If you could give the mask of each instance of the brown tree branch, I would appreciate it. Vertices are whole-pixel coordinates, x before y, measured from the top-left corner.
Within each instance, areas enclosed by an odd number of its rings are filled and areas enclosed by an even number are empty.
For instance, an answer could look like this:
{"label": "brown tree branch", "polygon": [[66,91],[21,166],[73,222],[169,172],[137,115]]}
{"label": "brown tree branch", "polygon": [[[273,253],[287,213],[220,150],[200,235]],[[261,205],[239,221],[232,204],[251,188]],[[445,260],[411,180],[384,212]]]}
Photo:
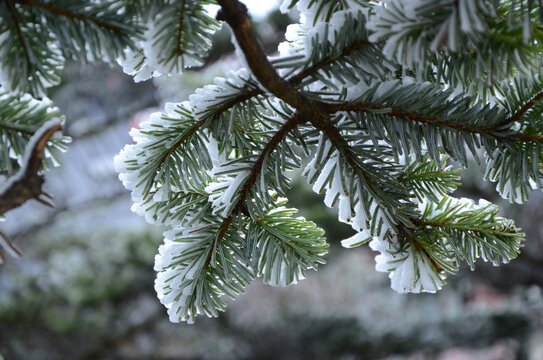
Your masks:
{"label": "brown tree branch", "polygon": [[[302,119],[305,119],[328,136],[334,146],[346,156],[349,163],[353,168],[360,170],[354,158],[356,156],[350,149],[348,144],[331,122],[329,114],[337,111],[332,108],[326,108],[332,105],[310,99],[299,93],[294,87],[305,78],[331,62],[327,60],[316,64],[312,67],[286,81],[279,76],[265,55],[256,38],[245,6],[237,0],[217,0],[222,7],[217,16],[217,20],[225,20],[230,25],[238,43],[245,55],[248,64],[256,78],[272,93],[287,103],[296,108]],[[368,44],[362,43],[356,43],[353,47],[346,50],[339,56],[345,56]],[[370,184],[371,178],[365,177]],[[262,152],[265,154],[268,147]],[[282,129],[287,127],[287,122]]]}
{"label": "brown tree branch", "polygon": [[[438,117],[405,110],[384,105],[369,103],[354,103],[346,102],[344,103],[324,103],[322,105],[326,112],[331,113],[339,112],[343,111],[348,112],[369,112],[377,110],[388,110],[387,115],[421,124],[425,124],[450,128],[456,131],[488,136],[498,140],[504,139],[504,136],[511,136],[511,141],[531,141],[543,143],[543,137],[538,135],[530,136],[520,132],[511,135],[509,134],[499,135],[499,131],[495,131],[495,127],[488,127],[482,126],[476,127],[460,124],[454,121],[445,121]],[[505,122],[510,124],[510,121]]]}
{"label": "brown tree branch", "polygon": [[7,186],[0,195],[0,215],[12,209],[20,206],[29,199],[38,199],[43,193],[41,188],[44,180],[42,175],[38,174],[43,158],[43,151],[49,139],[53,133],[62,129],[61,124],[55,124],[45,131],[35,144],[28,162],[14,175],[15,178],[9,178]]}
{"label": "brown tree branch", "polygon": [[257,181],[262,169],[265,160],[277,147],[281,141],[286,138],[287,135],[298,126],[298,124],[303,122],[302,118],[299,113],[295,113],[273,136],[266,145],[253,165],[249,174],[239,193],[239,199],[237,204],[231,213],[235,213],[242,210],[245,205],[247,197],[251,189]]}
{"label": "brown tree branch", "polygon": [[[272,65],[268,60],[263,50],[260,46],[253,31],[246,7],[237,0],[218,0],[221,9],[217,15],[217,19],[226,21],[230,26],[251,70],[259,82],[270,92],[296,109],[303,122],[308,122],[328,137],[334,147],[344,155],[350,166],[364,178],[371,192],[378,193],[379,186],[358,163],[356,154],[331,121],[330,114],[340,111],[333,107],[336,105],[307,98],[296,89],[296,85],[300,83],[304,77],[308,76],[330,63],[325,61],[314,64],[312,68],[293,76],[288,82],[279,76]],[[361,47],[366,44],[355,44],[355,48],[348,50],[353,52],[357,47]],[[244,185],[251,186],[257,175]],[[265,156],[269,150],[267,146],[261,156]],[[394,198],[395,194],[387,194],[387,198]],[[223,230],[223,225],[228,226],[224,221],[220,228]],[[379,195],[375,199],[380,202]],[[239,202],[236,207],[241,206]],[[349,55],[347,51],[344,55]]]}
{"label": "brown tree branch", "polygon": [[[240,196],[234,210],[239,211],[244,208],[246,195],[250,190],[260,173],[262,164],[265,157],[274,150],[279,141],[299,123],[309,122],[328,137],[335,148],[345,156],[350,166],[364,178],[368,185],[371,192],[376,193],[379,189],[379,185],[368,176],[357,160],[357,156],[348,143],[341,135],[339,131],[330,120],[330,114],[337,111],[326,108],[328,104],[321,101],[316,101],[306,97],[296,89],[296,84],[302,81],[304,77],[309,75],[327,64],[326,62],[316,63],[310,71],[304,72],[288,81],[279,76],[261,48],[253,31],[246,7],[237,0],[217,0],[222,7],[217,16],[217,20],[225,20],[230,26],[251,70],[259,82],[270,92],[297,110],[297,115],[288,121],[270,141],[265,148],[254,166],[240,192]],[[220,234],[225,234],[232,221],[234,211],[226,217],[220,227]],[[299,116],[299,120],[294,119]],[[392,198],[392,194],[387,194]],[[221,240],[220,236],[217,240]]]}

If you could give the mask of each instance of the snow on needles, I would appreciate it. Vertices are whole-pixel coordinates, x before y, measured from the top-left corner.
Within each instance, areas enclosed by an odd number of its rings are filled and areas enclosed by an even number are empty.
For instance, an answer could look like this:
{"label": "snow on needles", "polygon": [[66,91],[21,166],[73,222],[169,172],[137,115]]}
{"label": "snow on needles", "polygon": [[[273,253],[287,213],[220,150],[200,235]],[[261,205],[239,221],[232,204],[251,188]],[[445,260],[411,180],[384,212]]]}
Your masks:
{"label": "snow on needles", "polygon": [[[371,16],[366,27],[373,32],[368,39],[373,42],[385,40],[383,52],[389,59],[393,59],[413,69],[425,66],[428,44],[433,52],[437,52],[445,47],[452,51],[456,51],[460,48],[467,45],[467,39],[474,40],[488,28],[483,16],[495,16],[492,7],[479,0],[458,0],[455,7],[452,0],[387,0],[382,2],[381,6],[376,6],[375,15]],[[448,11],[448,16],[435,17],[441,22],[428,22],[427,18],[437,11]]]}
{"label": "snow on needles", "polygon": [[153,77],[157,77],[161,75],[161,73],[155,70],[145,62],[145,57],[142,51],[136,51],[129,49],[124,52],[124,56],[117,59],[117,61],[122,67],[125,74],[132,76],[134,76],[134,80],[136,83],[147,80]]}
{"label": "snow on needles", "polygon": [[254,81],[250,73],[247,69],[243,68],[237,71],[229,71],[226,76],[226,78],[218,77],[214,78],[214,84],[204,86],[203,88],[196,89],[194,93],[188,97],[191,105],[195,110],[194,115],[197,120],[207,116],[212,109],[222,103],[229,97],[238,95],[243,88],[251,86],[250,83]]}
{"label": "snow on needles", "polygon": [[442,288],[445,283],[445,277],[444,273],[437,271],[426,254],[409,244],[405,248],[401,248],[399,244],[375,238],[368,244],[372,250],[380,252],[375,258],[376,266],[376,270],[382,272],[388,272],[391,280],[391,288],[399,293],[414,293],[427,292],[434,293]]}

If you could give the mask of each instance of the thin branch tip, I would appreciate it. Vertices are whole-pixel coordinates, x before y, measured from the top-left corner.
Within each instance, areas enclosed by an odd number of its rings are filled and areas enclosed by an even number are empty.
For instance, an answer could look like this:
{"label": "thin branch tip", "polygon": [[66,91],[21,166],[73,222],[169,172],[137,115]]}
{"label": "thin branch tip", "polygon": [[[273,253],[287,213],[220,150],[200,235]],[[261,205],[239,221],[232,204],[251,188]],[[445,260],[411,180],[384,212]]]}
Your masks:
{"label": "thin branch tip", "polygon": [[35,144],[30,157],[25,167],[14,175],[15,180],[8,184],[8,188],[3,189],[0,198],[0,215],[10,210],[20,206],[27,201],[31,199],[35,199],[39,202],[49,207],[53,206],[39,197],[43,194],[42,186],[44,181],[43,177],[39,172],[43,159],[43,151],[48,141],[55,132],[62,130],[62,124],[56,123],[44,131]]}

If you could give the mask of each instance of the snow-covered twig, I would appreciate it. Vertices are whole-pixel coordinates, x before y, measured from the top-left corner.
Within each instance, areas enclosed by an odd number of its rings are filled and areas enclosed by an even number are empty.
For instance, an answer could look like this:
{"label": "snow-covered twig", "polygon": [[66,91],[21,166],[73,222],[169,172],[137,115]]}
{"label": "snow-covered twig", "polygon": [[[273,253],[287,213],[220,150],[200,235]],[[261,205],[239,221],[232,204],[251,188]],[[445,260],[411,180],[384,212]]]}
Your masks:
{"label": "snow-covered twig", "polygon": [[28,200],[35,199],[45,205],[51,205],[40,197],[43,193],[41,187],[43,183],[43,176],[38,173],[43,159],[43,151],[50,137],[57,131],[62,129],[59,119],[55,118],[43,124],[41,128],[35,132],[28,142],[25,152],[21,168],[0,187],[0,215],[12,209],[20,206]]}

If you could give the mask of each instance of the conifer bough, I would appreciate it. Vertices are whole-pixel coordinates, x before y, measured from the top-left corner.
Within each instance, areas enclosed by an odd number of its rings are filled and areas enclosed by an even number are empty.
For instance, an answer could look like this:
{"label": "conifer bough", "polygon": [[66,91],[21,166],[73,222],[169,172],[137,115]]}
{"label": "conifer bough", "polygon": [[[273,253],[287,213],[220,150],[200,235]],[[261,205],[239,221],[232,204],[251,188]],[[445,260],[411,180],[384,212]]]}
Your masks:
{"label": "conifer bough", "polygon": [[[498,265],[516,258],[524,236],[511,220],[500,217],[496,206],[483,200],[457,199],[450,195],[460,184],[458,174],[472,159],[485,165],[485,179],[496,183],[498,192],[511,202],[524,203],[533,189],[541,188],[543,128],[542,25],[543,8],[534,1],[474,0],[284,0],[280,7],[284,13],[295,7],[301,13],[299,23],[290,25],[278,54],[268,58],[260,46],[245,6],[237,0],[79,1],[14,0],[0,2],[0,80],[5,93],[0,99],[2,146],[2,171],[9,176],[25,166],[24,148],[32,145],[47,113],[29,120],[13,109],[30,107],[19,99],[44,95],[46,88],[57,83],[64,58],[117,60],[137,82],[156,76],[181,73],[187,67],[202,65],[213,34],[225,21],[233,32],[232,40],[246,67],[197,90],[185,103],[171,104],[130,132],[135,142],[126,146],[114,160],[124,186],[132,192],[133,211],[168,229],[155,261],[156,290],[172,321],[194,321],[196,314],[216,315],[225,309],[224,294],[235,298],[258,275],[271,286],[298,283],[307,271],[321,265],[328,246],[323,231],[286,206],[285,193],[297,168],[318,193],[325,193],[325,205],[336,208],[339,220],[350,224],[357,234],[341,242],[346,248],[367,244],[378,253],[375,269],[389,273],[392,288],[399,292],[435,292],[445,284],[446,274],[454,274],[463,261],[473,269],[477,258]],[[208,14],[208,5],[220,5],[216,20]],[[61,146],[63,141],[52,137],[46,150]],[[12,181],[0,188],[1,202]],[[52,106],[45,100],[32,100],[39,106]]]}

